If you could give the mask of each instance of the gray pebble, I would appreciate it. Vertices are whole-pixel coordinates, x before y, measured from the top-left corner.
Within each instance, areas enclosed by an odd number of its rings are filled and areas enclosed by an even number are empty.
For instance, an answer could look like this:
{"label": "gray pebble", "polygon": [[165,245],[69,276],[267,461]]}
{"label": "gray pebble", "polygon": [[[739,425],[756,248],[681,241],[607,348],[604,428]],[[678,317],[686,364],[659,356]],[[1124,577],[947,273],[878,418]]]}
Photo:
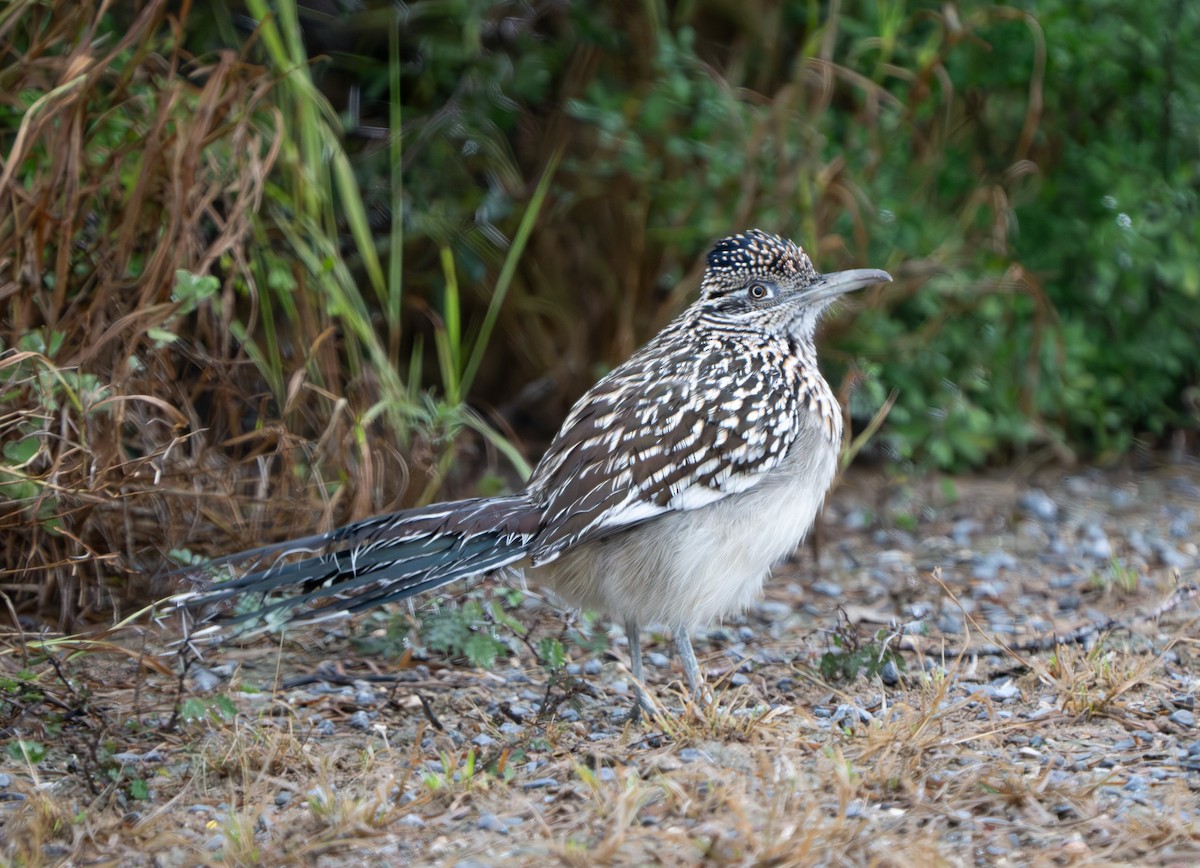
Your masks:
{"label": "gray pebble", "polygon": [[1115,509],[1120,510],[1126,509],[1133,506],[1136,502],[1135,496],[1131,493],[1122,488],[1114,488],[1109,493],[1109,498],[1110,502]]}
{"label": "gray pebble", "polygon": [[1099,560],[1107,560],[1111,558],[1113,553],[1111,544],[1106,536],[1102,535],[1098,537],[1088,537],[1080,546],[1080,553],[1085,557],[1093,558]]}
{"label": "gray pebble", "polygon": [[378,700],[374,691],[369,688],[363,688],[358,690],[355,696],[355,703],[361,706],[374,706]]}
{"label": "gray pebble", "polygon": [[813,592],[831,598],[838,598],[842,596],[843,590],[839,584],[826,580],[821,579],[812,583],[811,588]]}
{"label": "gray pebble", "polygon": [[647,661],[651,666],[662,669],[670,668],[670,658],[666,655],[659,652],[652,652],[647,655]]}
{"label": "gray pebble", "polygon": [[495,744],[495,739],[485,733],[480,733],[471,739],[471,743],[479,747],[485,748]]}
{"label": "gray pebble", "polygon": [[1058,610],[1062,612],[1072,612],[1077,610],[1081,603],[1081,598],[1077,595],[1072,593],[1061,596],[1057,602]]}
{"label": "gray pebble", "polygon": [[1168,716],[1169,720],[1178,726],[1186,728],[1192,728],[1195,724],[1195,713],[1186,709],[1179,709]]}
{"label": "gray pebble", "polygon": [[963,618],[959,613],[945,612],[938,616],[936,624],[938,630],[944,634],[957,635],[963,633]]}
{"label": "gray pebble", "polygon": [[425,820],[416,814],[407,814],[400,818],[398,822],[403,825],[413,828],[423,828],[426,824]]}
{"label": "gray pebble", "polygon": [[1080,577],[1070,573],[1058,573],[1050,578],[1049,583],[1049,587],[1054,590],[1063,590],[1075,587],[1080,582]]}
{"label": "gray pebble", "polygon": [[11,784],[11,779],[10,775],[4,773],[0,773],[0,789],[8,788]]}
{"label": "gray pebble", "polygon": [[1191,559],[1182,553],[1177,549],[1164,541],[1155,541],[1154,548],[1159,561],[1166,567],[1184,569],[1191,567]]}
{"label": "gray pebble", "polygon": [[521,783],[522,788],[527,790],[551,787],[557,787],[558,783],[556,779],[549,777],[543,777]]}
{"label": "gray pebble", "polygon": [[191,674],[194,689],[199,692],[209,692],[214,690],[220,686],[223,680],[220,676],[208,669],[202,668],[194,668]]}
{"label": "gray pebble", "polygon": [[892,548],[881,551],[876,555],[876,562],[878,566],[885,568],[890,568],[910,565],[912,558],[908,551],[899,549]]}
{"label": "gray pebble", "polygon": [[754,606],[755,613],[768,622],[777,622],[785,619],[792,613],[792,608],[787,604],[779,601],[765,600]]}
{"label": "gray pebble", "polygon": [[565,722],[575,722],[581,720],[581,715],[576,709],[567,707],[558,714],[558,720]]}
{"label": "gray pebble", "polygon": [[883,684],[890,686],[894,686],[900,682],[900,673],[894,661],[888,659],[884,664],[880,671],[880,678]]}
{"label": "gray pebble", "polygon": [[972,519],[962,519],[955,522],[952,527],[951,535],[955,543],[960,546],[965,547],[970,546],[971,536],[979,531],[979,523]]}
{"label": "gray pebble", "polygon": [[365,710],[360,710],[353,713],[348,720],[348,725],[354,730],[364,731],[370,728],[371,724],[370,717]]}
{"label": "gray pebble", "polygon": [[281,808],[289,804],[295,794],[287,790],[281,790],[276,796],[274,800],[275,806]]}
{"label": "gray pebble", "polygon": [[504,835],[508,834],[508,826],[492,813],[484,813],[480,817],[476,824],[479,829]]}
{"label": "gray pebble", "polygon": [[500,725],[499,730],[502,735],[509,736],[520,736],[524,731],[524,727],[511,721],[506,721]]}
{"label": "gray pebble", "polygon": [[597,776],[601,781],[608,782],[615,781],[617,776],[614,770],[610,767],[606,766],[602,766],[597,772]]}
{"label": "gray pebble", "polygon": [[565,668],[566,673],[568,676],[577,677],[581,675],[583,671],[582,665],[575,663],[568,663]]}
{"label": "gray pebble", "polygon": [[315,725],[315,730],[318,735],[327,736],[331,736],[336,733],[336,729],[332,721],[325,719],[320,719]]}
{"label": "gray pebble", "polygon": [[217,851],[223,849],[226,843],[225,835],[218,834],[206,840],[204,847],[210,851]]}
{"label": "gray pebble", "polygon": [[1049,544],[1050,536],[1041,524],[1032,520],[1025,520],[1018,523],[1016,530],[1016,543],[1022,553],[1027,554],[1034,554],[1044,549]]}
{"label": "gray pebble", "polygon": [[1149,558],[1152,552],[1151,547],[1147,541],[1145,534],[1140,529],[1132,529],[1126,535],[1126,540],[1129,547],[1136,553],[1145,558]]}
{"label": "gray pebble", "polygon": [[122,763],[131,764],[145,762],[162,762],[163,758],[160,752],[156,748],[143,754],[139,754],[135,752],[125,752],[114,754],[112,758],[118,762]]}
{"label": "gray pebble", "polygon": [[867,527],[870,522],[870,517],[867,511],[861,508],[857,508],[850,511],[844,518],[842,523],[844,528],[848,530],[861,530]]}
{"label": "gray pebble", "polygon": [[1054,500],[1049,497],[1041,488],[1033,488],[1021,496],[1018,503],[1019,507],[1028,514],[1044,522],[1052,522],[1058,517],[1058,507]]}
{"label": "gray pebble", "polygon": [[584,663],[583,668],[584,675],[594,676],[600,674],[602,670],[602,664],[600,660],[595,658],[591,658]]}

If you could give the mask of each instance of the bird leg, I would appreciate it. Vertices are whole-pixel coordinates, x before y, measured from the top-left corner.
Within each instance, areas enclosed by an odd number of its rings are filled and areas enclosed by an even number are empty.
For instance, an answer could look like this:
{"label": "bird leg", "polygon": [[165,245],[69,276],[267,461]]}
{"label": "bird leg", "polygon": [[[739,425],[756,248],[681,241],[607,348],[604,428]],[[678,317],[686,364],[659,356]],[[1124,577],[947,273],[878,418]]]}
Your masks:
{"label": "bird leg", "polygon": [[709,700],[709,695],[703,683],[698,662],[691,641],[689,632],[683,628],[677,628],[674,633],[674,640],[685,671],[685,676],[693,699],[699,703],[704,704]]}
{"label": "bird leg", "polygon": [[636,697],[635,717],[643,712],[652,717],[655,713],[655,709],[644,687],[643,664],[640,646],[640,628],[635,620],[630,619],[625,622],[625,631],[628,639],[631,662],[631,672],[633,677]]}

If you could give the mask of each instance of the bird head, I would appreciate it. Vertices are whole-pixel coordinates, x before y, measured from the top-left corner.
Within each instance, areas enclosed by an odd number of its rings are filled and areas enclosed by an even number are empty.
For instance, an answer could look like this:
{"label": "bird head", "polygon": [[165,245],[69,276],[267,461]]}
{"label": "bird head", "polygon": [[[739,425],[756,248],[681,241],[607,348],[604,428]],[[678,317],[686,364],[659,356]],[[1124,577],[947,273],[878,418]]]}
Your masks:
{"label": "bird head", "polygon": [[792,241],[755,229],[719,240],[708,256],[698,307],[701,313],[729,324],[756,328],[771,333],[788,334],[803,340],[811,340],[821,315],[835,299],[848,292],[892,279],[888,273],[877,269],[860,269],[822,274],[817,272],[803,249]]}

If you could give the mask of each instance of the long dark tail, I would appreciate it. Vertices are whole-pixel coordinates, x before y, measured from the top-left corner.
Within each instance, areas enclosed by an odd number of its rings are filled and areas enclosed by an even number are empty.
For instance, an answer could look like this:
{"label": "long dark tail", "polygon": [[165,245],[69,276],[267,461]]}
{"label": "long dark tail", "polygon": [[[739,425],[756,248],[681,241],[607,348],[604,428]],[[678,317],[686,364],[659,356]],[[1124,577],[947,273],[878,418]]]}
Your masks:
{"label": "long dark tail", "polygon": [[253,596],[261,596],[262,604],[249,612],[241,606],[235,615],[217,609],[212,626],[190,632],[190,638],[219,634],[234,626],[270,616],[269,621],[312,621],[349,614],[407,598],[461,578],[497,570],[522,559],[537,528],[538,515],[526,496],[481,498],[445,503],[369,518],[326,533],[238,553],[203,564],[205,570],[224,567],[251,570],[234,579],[176,595],[167,601],[180,609],[195,611]]}

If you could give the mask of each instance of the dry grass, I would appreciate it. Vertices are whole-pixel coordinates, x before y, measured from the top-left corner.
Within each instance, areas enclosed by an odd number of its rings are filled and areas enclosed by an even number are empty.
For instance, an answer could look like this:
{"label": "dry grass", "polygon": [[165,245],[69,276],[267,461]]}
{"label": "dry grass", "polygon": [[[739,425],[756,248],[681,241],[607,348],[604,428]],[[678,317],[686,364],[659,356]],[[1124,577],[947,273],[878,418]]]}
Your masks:
{"label": "dry grass", "polygon": [[[533,651],[540,636],[563,636],[559,615],[545,608],[523,609],[530,635],[490,672],[438,662],[359,660],[343,635],[307,632],[284,644],[228,649],[207,663],[229,663],[229,675],[213,693],[197,693],[189,675],[181,717],[176,678],[141,651],[162,637],[101,643],[9,637],[2,657],[7,731],[35,751],[28,758],[6,755],[9,801],[0,805],[7,859],[17,865],[111,858],[136,864],[426,864],[469,861],[486,864],[772,864],[776,865],[1189,864],[1200,857],[1196,793],[1200,786],[1194,732],[1168,715],[1185,704],[1200,676],[1194,645],[1195,603],[1185,603],[1124,633],[1103,633],[1090,648],[1067,645],[1030,653],[933,656],[934,636],[904,654],[908,672],[892,687],[876,677],[829,683],[814,673],[824,644],[813,633],[834,621],[826,606],[809,626],[774,632],[754,620],[756,638],[726,652],[719,641],[699,644],[703,665],[714,675],[717,703],[695,707],[680,692],[678,670],[650,669],[650,689],[668,711],[638,725],[627,720],[632,697],[621,649],[609,655],[585,692],[548,680]],[[1117,612],[1155,611],[1172,590],[1170,572],[1147,568],[1137,586],[1115,601],[1080,579],[1096,601]],[[342,686],[274,687],[333,659],[344,659]],[[955,612],[970,590],[948,571],[938,607]],[[853,577],[839,577],[850,614],[868,598]],[[991,647],[998,637],[971,628],[969,646]],[[1015,618],[1032,614],[1010,599],[1004,607]],[[533,709],[543,697],[555,712],[540,718]],[[792,609],[816,598],[800,587]],[[870,541],[855,540],[858,557],[869,557]],[[772,598],[785,599],[785,580],[772,585]],[[581,648],[568,646],[568,660],[586,660]],[[1017,572],[1033,581],[1032,561]],[[834,499],[854,498],[854,484]]]}

